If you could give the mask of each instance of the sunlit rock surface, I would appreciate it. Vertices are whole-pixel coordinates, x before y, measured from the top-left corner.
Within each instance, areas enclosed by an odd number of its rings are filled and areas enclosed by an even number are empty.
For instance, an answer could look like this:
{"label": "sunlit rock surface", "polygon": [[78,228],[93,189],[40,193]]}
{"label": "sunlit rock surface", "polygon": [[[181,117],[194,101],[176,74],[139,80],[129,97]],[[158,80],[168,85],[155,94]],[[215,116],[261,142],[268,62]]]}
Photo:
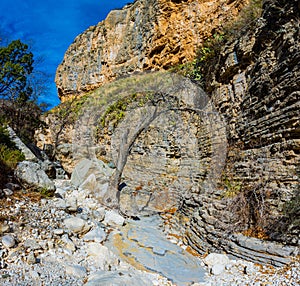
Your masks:
{"label": "sunlit rock surface", "polygon": [[58,67],[55,79],[60,98],[64,100],[69,96],[95,89],[104,83],[125,75],[131,74],[137,71],[154,70],[170,67],[193,59],[197,48],[207,36],[211,36],[213,30],[222,25],[236,15],[244,3],[240,1],[198,1],[193,0],[183,1],[159,0],[138,0],[122,9],[111,11],[105,20],[96,25],[91,27],[77,37],[66,52],[63,61]]}

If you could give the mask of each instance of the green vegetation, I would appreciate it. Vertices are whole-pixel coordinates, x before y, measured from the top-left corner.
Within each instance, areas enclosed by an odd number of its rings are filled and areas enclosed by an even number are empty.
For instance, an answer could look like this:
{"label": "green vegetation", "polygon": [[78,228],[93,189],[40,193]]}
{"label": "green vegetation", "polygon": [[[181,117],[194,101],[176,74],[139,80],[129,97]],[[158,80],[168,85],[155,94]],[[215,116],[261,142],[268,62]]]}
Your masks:
{"label": "green vegetation", "polygon": [[18,162],[19,162],[25,159],[24,154],[23,156],[22,152],[17,149],[13,149],[8,147],[5,145],[0,144],[0,161],[6,168],[11,169],[15,168]]}
{"label": "green vegetation", "polygon": [[50,198],[54,196],[55,191],[51,191],[46,188],[42,188],[44,189],[39,189],[39,194],[40,194],[42,198]]}
{"label": "green vegetation", "polygon": [[10,141],[8,133],[4,126],[0,125],[0,187],[4,185],[6,183],[7,179],[7,175],[9,175],[16,166],[18,162],[19,162],[25,159],[24,155],[16,148],[14,142]]}
{"label": "green vegetation", "polygon": [[0,47],[0,97],[8,99],[14,101],[27,101],[30,97],[32,93],[32,87],[28,86],[27,77],[32,73],[33,69],[33,54],[28,50],[28,46],[24,44],[19,40],[16,40],[5,46]]}
{"label": "green vegetation", "polygon": [[125,112],[127,108],[126,102],[127,101],[122,99],[118,101],[109,106],[102,117],[100,119],[101,126],[104,127],[110,122],[113,122],[113,126],[116,127],[118,124],[123,118],[125,116]]}
{"label": "green vegetation", "polygon": [[28,46],[19,40],[15,40],[7,45],[1,45],[2,43],[0,40],[0,102],[1,106],[0,113],[0,121],[9,125],[13,128],[23,141],[28,142],[32,141],[35,129],[41,124],[39,118],[42,112],[42,108],[43,104],[39,105],[37,103],[37,96],[45,86],[41,86],[37,79],[32,76],[34,73],[34,62],[33,55],[30,51]]}
{"label": "green vegetation", "polygon": [[112,128],[116,128],[116,127],[119,123],[125,116],[125,112],[131,105],[135,107],[141,107],[145,105],[148,101],[154,98],[154,95],[150,92],[146,93],[133,93],[132,95],[124,97],[118,100],[109,106],[104,113],[99,122],[101,127],[103,128],[108,126],[109,125],[114,127]]}
{"label": "green vegetation", "polygon": [[177,73],[185,77],[187,77],[196,82],[200,85],[202,86],[203,84],[203,76],[201,72],[201,70],[198,64],[198,60],[196,58],[194,61],[185,63],[184,64],[180,64],[170,69],[171,72]]}
{"label": "green vegetation", "polygon": [[262,7],[263,1],[261,0],[250,0],[248,4],[241,10],[237,19],[225,25],[223,29],[224,33],[225,34],[227,39],[237,38],[243,33],[247,30],[249,30],[255,23],[257,19],[261,16],[262,12]]}
{"label": "green vegetation", "polygon": [[236,180],[225,177],[223,182],[224,186],[224,191],[221,196],[223,198],[232,198],[238,195],[242,190],[242,185],[240,181],[236,181]]}
{"label": "green vegetation", "polygon": [[210,37],[206,39],[198,49],[196,57],[193,61],[173,67],[171,71],[178,73],[191,79],[200,84],[202,87],[207,88],[210,80],[209,75],[218,63],[222,46],[227,42],[231,41],[238,38],[254,24],[256,19],[260,17],[262,12],[262,0],[250,0],[249,4],[242,9],[237,19],[226,24],[217,31]]}
{"label": "green vegetation", "polygon": [[37,104],[37,96],[47,89],[41,84],[43,78],[34,73],[34,62],[33,55],[27,45],[18,40],[13,41],[6,45],[0,40],[0,130],[0,187],[7,182],[8,177],[12,174],[17,163],[24,160],[24,156],[10,140],[5,127],[8,125],[13,128],[19,137],[26,143],[33,142],[34,130],[42,124],[39,118],[42,112],[42,105]]}
{"label": "green vegetation", "polygon": [[69,124],[75,123],[76,121],[82,113],[82,108],[83,106],[86,102],[90,95],[86,94],[82,96],[78,96],[64,102],[47,112],[46,114],[55,114],[58,119],[63,122],[64,121],[68,121]]}

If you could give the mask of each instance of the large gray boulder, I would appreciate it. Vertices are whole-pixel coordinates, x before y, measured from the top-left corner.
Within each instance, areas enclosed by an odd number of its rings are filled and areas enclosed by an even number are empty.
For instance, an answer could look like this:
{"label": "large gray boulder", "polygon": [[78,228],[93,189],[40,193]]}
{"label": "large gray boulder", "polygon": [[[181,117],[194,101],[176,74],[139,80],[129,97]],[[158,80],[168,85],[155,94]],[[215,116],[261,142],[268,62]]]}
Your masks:
{"label": "large gray boulder", "polygon": [[73,172],[71,176],[71,183],[76,187],[83,189],[88,193],[92,193],[96,198],[101,200],[107,191],[108,187],[108,183],[111,176],[114,170],[106,164],[100,160],[94,158],[93,160],[87,159],[82,159],[75,167]]}
{"label": "large gray boulder", "polygon": [[27,161],[23,161],[18,164],[17,167],[15,171],[15,175],[26,188],[33,188],[39,190],[55,191],[55,187],[54,183],[50,180],[48,176],[39,164],[34,162]]}

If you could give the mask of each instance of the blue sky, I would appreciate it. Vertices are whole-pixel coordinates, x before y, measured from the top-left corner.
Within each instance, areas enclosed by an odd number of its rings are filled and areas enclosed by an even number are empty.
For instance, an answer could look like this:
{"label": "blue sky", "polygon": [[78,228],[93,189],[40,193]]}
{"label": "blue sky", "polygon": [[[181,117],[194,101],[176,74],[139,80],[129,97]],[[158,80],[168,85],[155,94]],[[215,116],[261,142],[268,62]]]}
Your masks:
{"label": "blue sky", "polygon": [[35,57],[42,57],[43,59],[40,69],[46,72],[50,75],[50,87],[49,94],[42,99],[52,106],[56,106],[59,102],[54,82],[55,72],[58,65],[62,60],[65,52],[69,45],[73,42],[74,38],[85,30],[90,26],[95,25],[106,17],[109,11],[116,8],[121,8],[126,4],[134,1],[128,0],[57,0],[0,0],[0,36],[4,36],[11,40],[19,39],[26,43],[30,44]]}

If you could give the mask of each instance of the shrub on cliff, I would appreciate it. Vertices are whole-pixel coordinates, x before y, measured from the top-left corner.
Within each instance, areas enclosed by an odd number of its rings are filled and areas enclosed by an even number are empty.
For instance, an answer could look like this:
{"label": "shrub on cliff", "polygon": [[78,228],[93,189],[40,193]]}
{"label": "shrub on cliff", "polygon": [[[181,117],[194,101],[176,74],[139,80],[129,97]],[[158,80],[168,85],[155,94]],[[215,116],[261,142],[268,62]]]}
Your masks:
{"label": "shrub on cliff", "polygon": [[255,20],[261,16],[262,10],[262,0],[250,0],[248,4],[241,10],[238,17],[233,21],[226,23],[210,37],[208,37],[198,49],[196,57],[193,62],[186,63],[173,68],[174,71],[193,80],[209,91],[210,80],[210,75],[218,63],[220,52],[226,42],[239,38],[241,34],[245,32],[255,24]]}

